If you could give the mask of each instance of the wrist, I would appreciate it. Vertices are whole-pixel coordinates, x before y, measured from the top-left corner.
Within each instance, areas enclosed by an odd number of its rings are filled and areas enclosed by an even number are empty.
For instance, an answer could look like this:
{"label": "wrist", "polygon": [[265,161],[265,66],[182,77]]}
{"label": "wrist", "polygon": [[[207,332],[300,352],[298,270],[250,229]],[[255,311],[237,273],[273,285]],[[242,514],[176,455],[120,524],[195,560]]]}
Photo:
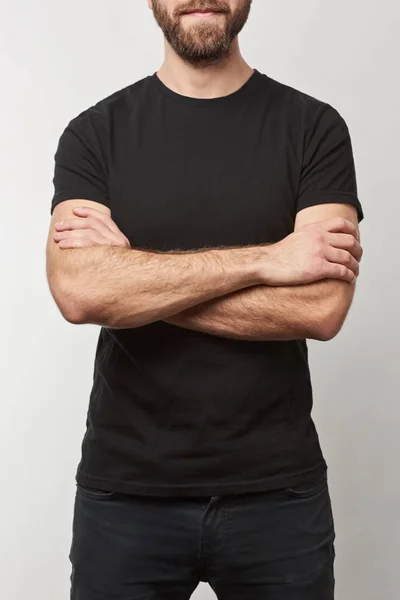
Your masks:
{"label": "wrist", "polygon": [[265,283],[265,262],[266,250],[265,246],[250,246],[252,247],[240,248],[240,266],[246,285],[251,286],[260,285]]}
{"label": "wrist", "polygon": [[254,268],[256,271],[256,275],[258,278],[258,284],[272,286],[277,285],[276,281],[277,277],[276,275],[277,271],[277,243],[273,244],[267,244],[253,249],[255,250],[254,257]]}

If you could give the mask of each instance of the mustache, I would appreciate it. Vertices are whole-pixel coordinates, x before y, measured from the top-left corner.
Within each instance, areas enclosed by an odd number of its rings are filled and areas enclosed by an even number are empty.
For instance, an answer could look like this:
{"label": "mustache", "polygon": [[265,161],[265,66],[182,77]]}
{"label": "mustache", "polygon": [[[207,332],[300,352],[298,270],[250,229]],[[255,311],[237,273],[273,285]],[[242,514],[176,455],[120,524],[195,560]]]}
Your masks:
{"label": "mustache", "polygon": [[189,0],[188,2],[184,2],[176,8],[174,12],[177,17],[181,15],[189,12],[193,12],[197,10],[202,11],[208,11],[219,12],[228,14],[230,12],[230,8],[228,4],[222,0]]}

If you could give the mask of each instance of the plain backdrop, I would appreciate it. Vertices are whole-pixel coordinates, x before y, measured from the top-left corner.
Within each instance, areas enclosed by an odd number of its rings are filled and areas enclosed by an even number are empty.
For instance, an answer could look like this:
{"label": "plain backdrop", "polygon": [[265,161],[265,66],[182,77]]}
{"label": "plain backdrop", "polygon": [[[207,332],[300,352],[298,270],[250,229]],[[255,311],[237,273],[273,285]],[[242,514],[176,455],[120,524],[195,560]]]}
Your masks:
{"label": "plain backdrop", "polygon": [[[0,446],[1,468],[0,518],[0,594],[8,600],[66,600],[69,596],[69,553],[76,469],[84,430],[98,329],[95,325],[74,326],[64,321],[51,297],[45,277],[45,245],[50,219],[54,151],[62,131],[71,118],[106,96],[156,71],[163,60],[163,40],[145,0],[0,0],[1,121],[1,262],[1,306],[2,330],[0,388]],[[329,479],[336,524],[336,575],[338,600],[397,600],[400,596],[398,570],[400,534],[399,499],[399,437],[400,415],[399,368],[400,248],[398,232],[400,215],[400,182],[399,3],[394,1],[350,0],[254,0],[251,16],[241,36],[242,53],[250,65],[276,79],[334,105],[347,121],[352,137],[360,196],[366,216],[361,228],[365,252],[355,301],[342,333],[330,343],[309,342],[314,389],[314,416],[329,469]],[[192,597],[198,600],[215,598],[207,584],[201,583]]]}

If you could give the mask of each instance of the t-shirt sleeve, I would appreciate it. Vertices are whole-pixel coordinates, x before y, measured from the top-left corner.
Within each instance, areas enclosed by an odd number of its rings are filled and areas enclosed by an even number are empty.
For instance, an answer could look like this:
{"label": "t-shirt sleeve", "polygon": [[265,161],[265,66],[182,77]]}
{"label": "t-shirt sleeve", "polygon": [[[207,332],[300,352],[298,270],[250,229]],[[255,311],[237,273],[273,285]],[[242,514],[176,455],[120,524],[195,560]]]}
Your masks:
{"label": "t-shirt sleeve", "polygon": [[109,207],[110,205],[107,187],[107,169],[105,157],[105,141],[100,122],[101,115],[93,114],[89,111],[85,111],[70,121],[59,138],[58,145],[54,157],[55,164],[53,181],[54,193],[51,203],[51,215],[57,204],[67,199],[82,198],[98,202]]}
{"label": "t-shirt sleeve", "polygon": [[302,170],[297,200],[297,211],[313,205],[329,203],[347,203],[353,205],[357,210],[359,223],[363,218],[363,210],[358,197],[355,167],[351,140],[347,124],[337,110],[325,103],[319,110],[311,125],[305,133]]}

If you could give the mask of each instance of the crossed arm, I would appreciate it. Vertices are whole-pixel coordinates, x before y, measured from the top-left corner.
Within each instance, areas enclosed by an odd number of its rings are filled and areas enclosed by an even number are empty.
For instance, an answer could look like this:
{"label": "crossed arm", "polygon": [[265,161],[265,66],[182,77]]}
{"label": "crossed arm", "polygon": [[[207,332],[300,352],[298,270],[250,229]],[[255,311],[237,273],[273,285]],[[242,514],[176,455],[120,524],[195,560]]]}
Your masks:
{"label": "crossed arm", "polygon": [[[294,339],[311,338],[321,341],[330,340],[338,334],[346,318],[354,297],[355,284],[333,279],[326,279],[302,285],[272,287],[264,285],[250,287],[195,306],[167,319],[168,323],[209,334],[230,338],[248,340],[276,340],[281,341]],[[298,213],[295,225],[295,231],[307,222],[321,221],[333,216],[342,216],[352,221],[358,227],[357,212],[352,206],[339,204],[313,206]]]}
{"label": "crossed arm", "polygon": [[306,285],[281,287],[256,286],[230,294],[224,297],[205,302],[164,320],[169,323],[177,326],[227,338],[258,341],[267,340],[281,341],[307,338],[326,341],[335,337],[341,328],[351,304],[355,286],[343,281],[336,282],[325,280]]}
{"label": "crossed arm", "polygon": [[[92,277],[86,288],[92,286],[91,298],[95,297],[106,275],[111,291],[107,311],[105,305],[100,312],[98,301],[95,315],[86,310],[78,315],[70,307],[77,302],[76,294],[72,304],[65,302],[73,287],[83,294],[84,281],[79,282],[79,263],[83,264],[84,254],[73,255],[63,261],[60,257],[62,230],[53,237],[54,222],[70,216],[71,201],[66,201],[55,207],[47,247],[49,284],[56,301],[67,320],[77,323],[90,322],[117,327],[135,327],[160,319],[174,325],[228,338],[252,340],[283,340],[301,338],[328,340],[335,336],[342,326],[352,301],[355,285],[346,281],[330,278],[299,285],[267,285],[249,269],[247,277],[243,277],[243,263],[244,249],[226,255],[229,259],[230,277],[225,281],[226,266],[222,259],[224,254],[217,250],[219,268],[205,273],[201,266],[201,254],[180,255],[153,255],[154,260],[166,262],[156,264],[158,269],[171,268],[172,277],[160,278],[159,296],[170,298],[163,307],[161,298],[155,304],[156,288],[149,292],[147,313],[140,316],[138,308],[133,305],[127,307],[126,296],[135,291],[135,287],[121,281],[121,277],[128,281],[129,277],[151,269],[149,261],[144,262],[143,257],[131,250],[128,254],[120,252],[103,254],[94,252],[84,256],[94,262],[85,271],[85,277]],[[312,206],[298,213],[294,231],[306,224],[327,219],[333,216],[342,216],[357,225],[357,216],[354,207],[342,204]],[[232,277],[232,256],[240,256],[241,275]],[[178,291],[185,286],[184,273],[189,264],[191,272],[186,277],[190,293]],[[194,289],[193,282],[196,278],[196,270],[201,277],[198,289]],[[123,262],[128,255],[134,257],[135,261]],[[59,277],[68,262],[69,267],[63,277]],[[118,321],[110,315],[121,314]],[[143,288],[150,282],[143,280]],[[76,279],[70,277],[74,270]],[[83,203],[75,200],[75,206]],[[102,305],[107,304],[102,297]]]}

